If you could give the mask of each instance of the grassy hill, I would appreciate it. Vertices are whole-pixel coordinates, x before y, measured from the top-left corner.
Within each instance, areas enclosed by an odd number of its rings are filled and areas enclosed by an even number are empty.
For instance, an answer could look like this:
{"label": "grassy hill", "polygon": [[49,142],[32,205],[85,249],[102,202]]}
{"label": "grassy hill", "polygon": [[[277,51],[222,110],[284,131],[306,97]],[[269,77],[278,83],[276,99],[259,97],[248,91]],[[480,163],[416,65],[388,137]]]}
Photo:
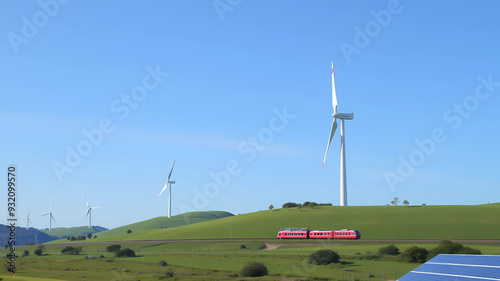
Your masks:
{"label": "grassy hill", "polygon": [[107,230],[108,229],[103,227],[97,226],[92,226],[92,229],[87,226],[79,226],[81,227],[77,227],[65,228],[64,227],[58,228],[52,228],[51,230],[45,229],[47,230],[39,230],[49,235],[59,237],[59,238],[66,237],[76,236],[89,233],[96,233]]}
{"label": "grassy hill", "polygon": [[304,207],[299,210],[295,208],[256,212],[172,228],[151,230],[103,237],[97,239],[101,241],[174,239],[217,238],[229,238],[230,232],[233,238],[275,238],[280,227],[308,227],[312,229],[338,229],[347,228],[360,230],[362,238],[371,239],[500,239],[500,225],[498,221],[500,214],[500,204],[491,204],[487,205],[463,206],[377,206],[317,207],[313,209]]}
{"label": "grassy hill", "polygon": [[141,231],[156,229],[162,229],[176,227],[196,223],[219,219],[227,217],[234,216],[234,215],[228,212],[220,211],[209,211],[207,212],[191,212],[173,216],[169,219],[168,217],[158,217],[148,220],[131,224],[116,228],[101,232],[96,236],[101,237],[105,237],[113,235],[124,234],[130,229],[133,233]]}

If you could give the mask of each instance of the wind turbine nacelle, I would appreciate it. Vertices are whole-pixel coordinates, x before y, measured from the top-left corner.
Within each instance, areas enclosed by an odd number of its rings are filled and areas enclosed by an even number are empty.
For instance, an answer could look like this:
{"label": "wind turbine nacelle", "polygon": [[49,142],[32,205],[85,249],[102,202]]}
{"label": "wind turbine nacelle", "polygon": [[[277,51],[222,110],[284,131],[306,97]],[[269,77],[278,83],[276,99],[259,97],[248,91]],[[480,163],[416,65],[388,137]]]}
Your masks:
{"label": "wind turbine nacelle", "polygon": [[352,120],[354,117],[354,113],[334,113],[332,116],[335,118],[347,120]]}

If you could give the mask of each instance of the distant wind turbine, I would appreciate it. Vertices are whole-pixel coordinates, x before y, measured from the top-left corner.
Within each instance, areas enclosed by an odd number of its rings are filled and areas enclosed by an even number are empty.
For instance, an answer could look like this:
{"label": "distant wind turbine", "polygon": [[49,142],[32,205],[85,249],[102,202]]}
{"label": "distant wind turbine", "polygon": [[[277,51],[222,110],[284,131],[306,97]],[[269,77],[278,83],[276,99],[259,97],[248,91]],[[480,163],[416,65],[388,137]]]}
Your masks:
{"label": "distant wind turbine", "polygon": [[157,198],[159,198],[164,191],[167,187],[168,185],[169,187],[169,195],[168,212],[168,218],[171,218],[171,185],[176,183],[174,182],[176,181],[170,181],[170,180],[175,163],[175,159],[174,162],[170,172],[168,176],[167,181],[165,185],[161,191]]}
{"label": "distant wind turbine", "polygon": [[51,230],[51,222],[53,219],[55,223],[56,222],[52,214],[53,204],[53,202],[50,209],[51,210],[47,213],[42,215],[43,216],[49,215],[49,230]]}
{"label": "distant wind turbine", "polygon": [[345,129],[344,120],[351,120],[355,117],[353,113],[337,113],[337,101],[335,88],[333,66],[333,61],[332,63],[332,103],[334,112],[332,116],[333,116],[334,120],[333,121],[329,139],[324,158],[323,165],[323,169],[325,162],[329,147],[337,127],[337,119],[341,119],[341,141],[340,164],[340,206],[347,206],[347,185],[346,166],[345,143]]}
{"label": "distant wind turbine", "polygon": [[86,204],[89,209],[88,210],[87,214],[85,218],[89,217],[89,228],[91,228],[91,219],[92,209],[95,209],[99,207],[91,207],[89,203],[86,198],[87,197],[84,197],[85,199]]}
{"label": "distant wind turbine", "polygon": [[27,230],[29,227],[29,223],[31,223],[29,216],[30,218],[30,212],[29,212],[26,218],[27,222],[26,220],[27,224],[27,228],[26,226]]}

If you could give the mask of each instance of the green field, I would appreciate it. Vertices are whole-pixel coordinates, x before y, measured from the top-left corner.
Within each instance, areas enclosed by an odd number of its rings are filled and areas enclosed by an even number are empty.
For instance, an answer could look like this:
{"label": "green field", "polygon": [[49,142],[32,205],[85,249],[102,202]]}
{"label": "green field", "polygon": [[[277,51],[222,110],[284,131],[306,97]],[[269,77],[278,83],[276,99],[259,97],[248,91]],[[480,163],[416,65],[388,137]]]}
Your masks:
{"label": "green field", "polygon": [[[367,256],[377,252],[379,247],[394,243],[402,251],[409,246],[416,245],[430,250],[437,245],[438,241],[369,241],[365,239],[500,239],[500,226],[497,221],[500,216],[500,204],[472,206],[407,206],[328,207],[279,209],[226,217],[187,225],[165,228],[158,218],[140,223],[136,226],[156,229],[140,231],[140,227],[134,228],[132,234],[125,233],[132,225],[109,231],[109,236],[102,236],[76,245],[84,247],[80,255],[61,255],[61,249],[70,244],[58,245],[69,241],[57,240],[46,244],[46,254],[39,257],[32,255],[37,245],[18,247],[19,256],[25,248],[32,253],[26,257],[18,257],[18,277],[50,278],[62,280],[163,280],[167,272],[172,272],[176,280],[338,280],[347,280],[347,273],[356,280],[377,280],[390,280],[400,277],[420,265],[403,261],[400,257],[380,257],[375,260],[368,260]],[[344,228],[359,229],[363,239],[346,241],[334,240],[279,240],[275,238],[279,227],[308,227],[312,229],[339,229]],[[310,265],[306,258],[317,249],[331,249],[341,254],[341,263],[322,266]],[[235,277],[249,261],[260,261],[269,268],[269,276],[255,279]],[[462,241],[465,246],[480,249],[483,254],[500,255],[500,241]],[[133,249],[138,256],[131,258],[114,258],[112,253],[105,252],[106,246],[115,243]],[[132,241],[138,240],[190,239],[230,238],[265,238],[269,240],[215,241]],[[165,267],[157,265],[161,259],[169,264]],[[8,279],[1,275],[6,280],[38,280],[34,279]],[[0,255],[5,256],[6,251],[2,249]],[[87,254],[93,258],[86,259]]]}
{"label": "green field", "polygon": [[340,229],[347,228],[359,230],[363,239],[500,239],[500,225],[498,221],[500,214],[500,204],[490,204],[488,205],[458,206],[379,206],[317,207],[313,209],[304,207],[299,210],[295,208],[263,211],[240,215],[204,222],[172,228],[151,230],[103,237],[99,237],[96,241],[145,240],[180,239],[229,238],[263,238],[275,238],[280,227],[308,227],[312,229]]}
{"label": "green field", "polygon": [[58,228],[52,228],[51,230],[45,229],[47,230],[39,230],[49,235],[50,235],[62,238],[63,237],[68,237],[75,236],[75,237],[82,234],[91,233],[98,233],[106,229],[100,227],[94,226],[91,229],[87,226],[79,226],[81,227],[77,227],[65,228],[64,227]]}

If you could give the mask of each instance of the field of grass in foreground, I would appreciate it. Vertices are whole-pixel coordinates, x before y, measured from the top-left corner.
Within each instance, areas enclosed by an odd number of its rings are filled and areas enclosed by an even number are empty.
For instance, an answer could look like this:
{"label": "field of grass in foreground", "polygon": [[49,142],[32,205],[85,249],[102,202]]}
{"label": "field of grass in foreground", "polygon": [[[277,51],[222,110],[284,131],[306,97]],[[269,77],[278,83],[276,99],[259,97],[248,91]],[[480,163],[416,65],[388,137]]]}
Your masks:
{"label": "field of grass in foreground", "polygon": [[[285,276],[291,277],[295,276],[302,280],[325,280],[329,278],[347,278],[346,268],[353,270],[350,274],[358,280],[368,280],[368,272],[373,276],[370,280],[393,279],[396,270],[396,279],[420,265],[407,263],[396,258],[373,261],[364,259],[341,258],[341,264],[318,266],[307,263],[307,257],[314,251],[320,249],[331,249],[346,257],[363,255],[367,252],[376,253],[381,246],[387,246],[388,242],[357,240],[359,241],[282,241],[274,239],[267,241],[196,241],[174,242],[121,242],[122,248],[127,247],[133,249],[137,256],[132,258],[114,258],[112,253],[105,252],[105,248],[111,244],[77,244],[83,247],[83,252],[79,255],[62,255],[60,250],[67,245],[46,245],[46,255],[39,257],[31,255],[37,246],[25,246],[17,248],[19,253],[28,248],[31,256],[18,258],[18,277],[26,277],[49,278],[63,280],[159,280],[169,271],[173,272],[175,278],[182,280],[255,280],[255,278],[234,277],[247,262],[252,261],[263,262],[269,269],[269,275],[258,280],[281,280]],[[485,254],[500,254],[500,242],[470,242],[463,245],[479,249]],[[402,250],[412,245],[425,247],[430,250],[439,242],[399,242],[394,244]],[[286,245],[273,250],[261,250],[266,243]],[[165,267],[157,265],[159,260],[165,260],[169,265]],[[305,246],[292,245],[292,243],[309,244]],[[2,249],[0,255],[5,256],[6,251]],[[91,260],[84,258],[88,255],[92,256]],[[245,245],[245,249],[241,249],[241,245]]]}
{"label": "field of grass in foreground", "polygon": [[136,232],[129,234],[121,234],[97,238],[96,241],[145,240],[229,238],[231,233],[232,238],[275,238],[280,227],[308,227],[312,229],[340,229],[347,228],[360,230],[362,239],[499,239],[500,225],[497,220],[500,215],[500,204],[488,204],[490,205],[452,206],[355,206],[340,207],[336,206],[311,208],[305,207],[298,209],[294,208],[263,211],[229,217],[177,227]]}

